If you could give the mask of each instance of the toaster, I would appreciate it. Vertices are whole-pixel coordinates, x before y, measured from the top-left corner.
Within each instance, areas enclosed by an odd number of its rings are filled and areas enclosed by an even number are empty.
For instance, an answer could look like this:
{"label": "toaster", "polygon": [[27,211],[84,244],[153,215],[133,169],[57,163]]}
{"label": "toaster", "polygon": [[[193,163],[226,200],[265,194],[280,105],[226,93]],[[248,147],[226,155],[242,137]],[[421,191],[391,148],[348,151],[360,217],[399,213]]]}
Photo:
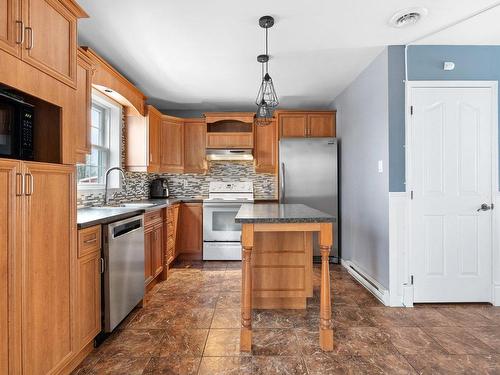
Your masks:
{"label": "toaster", "polygon": [[150,186],[150,198],[168,198],[169,196],[169,191],[168,182],[166,178],[157,178],[153,180],[152,179]]}

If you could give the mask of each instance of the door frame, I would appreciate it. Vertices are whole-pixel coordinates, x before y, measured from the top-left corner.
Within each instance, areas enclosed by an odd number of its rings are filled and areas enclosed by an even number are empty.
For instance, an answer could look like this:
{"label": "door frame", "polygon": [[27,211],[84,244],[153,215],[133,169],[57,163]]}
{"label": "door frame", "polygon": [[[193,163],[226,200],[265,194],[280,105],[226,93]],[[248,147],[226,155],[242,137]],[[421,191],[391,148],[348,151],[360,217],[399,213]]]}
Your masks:
{"label": "door frame", "polygon": [[492,203],[495,204],[495,208],[492,212],[492,225],[491,294],[491,298],[489,302],[496,306],[500,306],[500,245],[499,240],[500,224],[497,201],[500,202],[499,181],[499,169],[498,112],[498,81],[406,81],[405,86],[405,179],[407,210],[406,222],[407,220],[406,240],[408,255],[406,261],[406,269],[408,270],[407,281],[403,288],[403,304],[408,307],[413,306],[414,299],[413,290],[413,266],[416,256],[418,256],[413,247],[412,238],[412,228],[413,206],[411,198],[412,182],[412,175],[413,135],[411,131],[414,119],[411,114],[412,92],[413,88],[487,88],[492,90],[492,135],[491,139],[492,153],[492,161],[491,165],[492,171]]}

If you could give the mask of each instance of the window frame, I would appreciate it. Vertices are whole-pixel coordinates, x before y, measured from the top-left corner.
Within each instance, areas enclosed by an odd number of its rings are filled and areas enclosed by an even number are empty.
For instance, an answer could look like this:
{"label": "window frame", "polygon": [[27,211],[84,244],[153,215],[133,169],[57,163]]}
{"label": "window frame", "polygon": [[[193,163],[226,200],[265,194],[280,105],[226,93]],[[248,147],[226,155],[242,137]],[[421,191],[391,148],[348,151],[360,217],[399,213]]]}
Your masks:
{"label": "window frame", "polygon": [[[122,106],[118,103],[94,89],[92,91],[92,108],[96,107],[104,111],[105,117],[104,119],[105,127],[102,137],[104,138],[101,145],[91,143],[91,151],[96,149],[98,150],[107,151],[108,163],[105,169],[115,166],[122,166],[121,156],[122,140]],[[84,191],[99,192],[105,190],[105,183],[80,183],[77,179],[77,188],[78,192],[86,192]],[[119,191],[122,187],[122,183],[121,174],[114,173],[109,176],[109,182],[108,191]],[[80,166],[87,164],[79,164]]]}

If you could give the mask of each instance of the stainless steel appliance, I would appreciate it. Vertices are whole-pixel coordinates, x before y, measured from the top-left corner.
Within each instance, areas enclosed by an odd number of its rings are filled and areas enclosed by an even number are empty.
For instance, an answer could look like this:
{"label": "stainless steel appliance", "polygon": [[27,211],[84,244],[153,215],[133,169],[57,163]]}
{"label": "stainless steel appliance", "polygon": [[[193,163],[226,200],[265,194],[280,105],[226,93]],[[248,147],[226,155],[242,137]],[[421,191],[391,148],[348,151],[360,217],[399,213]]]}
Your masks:
{"label": "stainless steel appliance", "polygon": [[[292,139],[280,139],[279,148],[280,178],[280,203],[301,203],[325,212],[338,218],[338,191],[337,138],[322,138]],[[334,242],[331,254],[337,262],[339,255],[338,240],[338,224],[334,223]],[[317,240],[315,238],[314,249],[314,256],[320,256]]]}
{"label": "stainless steel appliance", "polygon": [[235,217],[240,208],[242,203],[253,203],[254,199],[252,182],[210,182],[209,187],[209,197],[203,201],[203,236],[204,240],[203,255],[203,260],[241,260],[241,245],[240,241],[241,233],[241,224],[235,223]]}
{"label": "stainless steel appliance", "polygon": [[34,108],[34,106],[23,101],[23,98],[5,91],[0,91],[0,157],[11,158],[25,160],[33,160],[34,156],[33,145]]}
{"label": "stainless steel appliance", "polygon": [[150,198],[168,198],[169,196],[169,189],[168,182],[166,178],[157,178],[153,180],[152,180],[150,184]]}
{"label": "stainless steel appliance", "polygon": [[104,262],[103,285],[103,296],[104,332],[111,332],[130,312],[144,297],[144,223],[143,215],[139,215],[103,226],[103,256]]}

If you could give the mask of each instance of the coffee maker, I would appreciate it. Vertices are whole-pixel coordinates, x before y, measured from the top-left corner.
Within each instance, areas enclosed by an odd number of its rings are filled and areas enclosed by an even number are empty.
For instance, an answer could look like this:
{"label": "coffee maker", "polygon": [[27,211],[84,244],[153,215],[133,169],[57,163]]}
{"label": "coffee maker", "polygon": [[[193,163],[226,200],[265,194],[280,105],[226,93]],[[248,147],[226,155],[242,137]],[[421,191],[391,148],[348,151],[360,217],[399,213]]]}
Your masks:
{"label": "coffee maker", "polygon": [[157,178],[153,180],[152,179],[150,186],[150,198],[168,198],[169,196],[169,191],[168,182],[166,178]]}

